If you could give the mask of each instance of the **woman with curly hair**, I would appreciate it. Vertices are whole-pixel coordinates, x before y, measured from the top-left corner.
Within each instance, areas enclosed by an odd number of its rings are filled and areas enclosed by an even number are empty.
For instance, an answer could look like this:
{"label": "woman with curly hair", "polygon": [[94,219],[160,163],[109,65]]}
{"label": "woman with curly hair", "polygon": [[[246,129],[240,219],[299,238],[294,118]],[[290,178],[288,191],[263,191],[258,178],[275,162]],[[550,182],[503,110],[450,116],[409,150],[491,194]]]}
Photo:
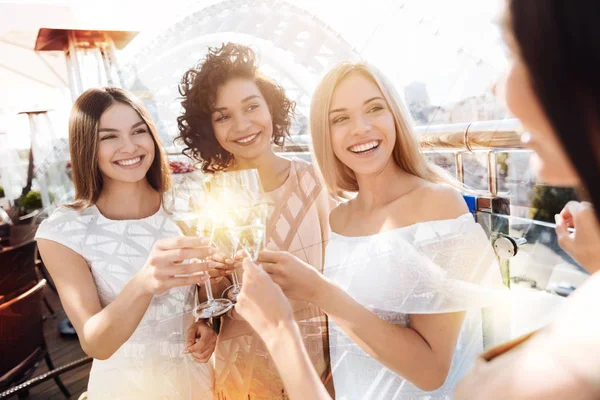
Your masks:
{"label": "woman with curly hair", "polygon": [[[288,251],[321,271],[328,230],[330,199],[315,170],[309,163],[296,158],[289,160],[278,155],[273,150],[273,145],[283,146],[294,116],[295,103],[287,98],[284,89],[259,71],[255,53],[249,47],[228,42],[219,48],[209,48],[206,58],[184,74],[179,88],[182,96],[183,115],[178,117],[179,137],[185,145],[184,153],[199,162],[203,171],[207,173],[257,168],[263,187],[275,206],[267,222],[267,246],[274,250]],[[286,397],[283,384],[264,344],[254,330],[235,311],[223,318],[216,351],[216,391],[219,399],[273,399]],[[306,302],[292,301],[294,317],[298,321],[313,364],[324,381],[329,374],[326,319],[320,310]]]}

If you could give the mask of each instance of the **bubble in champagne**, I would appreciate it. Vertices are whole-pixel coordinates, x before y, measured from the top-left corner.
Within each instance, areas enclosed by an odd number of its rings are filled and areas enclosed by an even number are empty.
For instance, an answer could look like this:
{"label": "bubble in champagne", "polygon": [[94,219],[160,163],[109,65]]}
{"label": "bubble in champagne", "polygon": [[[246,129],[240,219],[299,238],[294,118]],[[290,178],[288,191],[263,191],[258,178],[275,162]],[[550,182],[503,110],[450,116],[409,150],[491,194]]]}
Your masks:
{"label": "bubble in champagne", "polygon": [[254,225],[249,225],[231,228],[232,232],[232,237],[238,242],[239,246],[252,260],[257,260],[259,252],[263,246],[265,232],[265,228],[264,224],[252,224]]}

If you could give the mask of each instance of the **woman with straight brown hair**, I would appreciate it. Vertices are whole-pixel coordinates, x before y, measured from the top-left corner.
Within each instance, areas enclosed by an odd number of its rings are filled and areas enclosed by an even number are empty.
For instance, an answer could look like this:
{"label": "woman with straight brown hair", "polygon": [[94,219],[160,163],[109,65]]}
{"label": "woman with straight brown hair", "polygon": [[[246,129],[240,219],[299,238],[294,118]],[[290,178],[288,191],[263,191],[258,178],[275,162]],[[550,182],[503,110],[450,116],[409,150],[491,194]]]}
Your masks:
{"label": "woman with straight brown hair", "polygon": [[212,369],[205,362],[211,357],[216,341],[215,335],[208,326],[197,326],[199,340],[195,343],[185,343],[186,330],[193,321],[190,313],[193,303],[195,285],[205,279],[203,274],[211,265],[195,262],[183,263],[191,259],[204,259],[215,252],[203,238],[184,237],[162,207],[162,195],[170,185],[169,168],[157,137],[155,127],[144,105],[131,94],[119,88],[102,88],[85,91],[73,105],[69,125],[69,141],[76,200],[70,205],[58,208],[38,229],[36,236],[41,255],[56,285],[64,308],[77,333],[83,350],[94,359],[88,386],[88,398],[93,399],[199,399],[212,398]]}

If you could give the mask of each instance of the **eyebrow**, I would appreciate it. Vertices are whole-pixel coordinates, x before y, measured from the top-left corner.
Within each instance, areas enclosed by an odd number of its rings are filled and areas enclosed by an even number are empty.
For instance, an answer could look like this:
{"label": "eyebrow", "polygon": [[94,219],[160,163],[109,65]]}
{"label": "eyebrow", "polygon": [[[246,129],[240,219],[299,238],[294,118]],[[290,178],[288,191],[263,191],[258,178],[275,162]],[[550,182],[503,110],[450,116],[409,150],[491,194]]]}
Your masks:
{"label": "eyebrow", "polygon": [[[256,94],[245,97],[246,98],[242,99],[240,103],[244,103],[252,99],[256,98],[260,98],[260,96]],[[213,109],[213,113],[215,112],[219,112],[229,109],[226,107],[217,107]]]}
{"label": "eyebrow", "polygon": [[[362,104],[365,105],[375,100],[384,100],[382,97],[378,96],[368,99]],[[336,112],[347,111],[347,108],[337,108],[339,109],[330,110],[329,114],[335,113]]]}
{"label": "eyebrow", "polygon": [[[118,129],[110,128],[102,128],[97,132],[119,132],[119,130]],[[145,124],[145,122],[144,121],[140,121],[132,125],[130,129],[133,129],[141,125]]]}

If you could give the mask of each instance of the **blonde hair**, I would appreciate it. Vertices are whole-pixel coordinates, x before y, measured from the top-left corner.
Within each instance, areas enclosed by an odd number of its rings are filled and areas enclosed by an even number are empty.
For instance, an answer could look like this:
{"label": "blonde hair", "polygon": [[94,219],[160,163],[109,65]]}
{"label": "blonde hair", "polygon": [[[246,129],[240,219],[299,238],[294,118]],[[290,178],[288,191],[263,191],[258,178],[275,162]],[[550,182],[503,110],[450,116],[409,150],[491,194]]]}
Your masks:
{"label": "blonde hair", "polygon": [[72,178],[75,190],[75,200],[69,207],[77,209],[85,208],[95,204],[99,197],[103,187],[102,175],[98,166],[98,152],[99,140],[98,136],[99,122],[102,115],[112,105],[119,103],[127,105],[133,108],[148,127],[149,131],[154,143],[155,157],[146,175],[147,180],[153,188],[162,194],[170,187],[171,181],[169,166],[154,124],[148,111],[141,101],[128,91],[113,87],[88,89],[77,98],[72,107],[69,123],[69,142],[72,165]]}
{"label": "blonde hair", "polygon": [[395,163],[406,172],[434,183],[446,183],[459,188],[460,184],[441,168],[428,161],[422,153],[420,147],[412,129],[412,124],[402,100],[392,85],[378,69],[364,62],[342,62],[328,72],[316,88],[312,98],[310,117],[310,132],[312,140],[313,151],[322,177],[330,194],[338,199],[346,198],[343,192],[358,192],[359,188],[354,172],[340,161],[334,153],[331,142],[331,135],[329,123],[329,112],[334,91],[339,83],[352,73],[359,73],[371,80],[375,83],[381,92],[394,118],[396,134],[396,139],[392,155]]}

